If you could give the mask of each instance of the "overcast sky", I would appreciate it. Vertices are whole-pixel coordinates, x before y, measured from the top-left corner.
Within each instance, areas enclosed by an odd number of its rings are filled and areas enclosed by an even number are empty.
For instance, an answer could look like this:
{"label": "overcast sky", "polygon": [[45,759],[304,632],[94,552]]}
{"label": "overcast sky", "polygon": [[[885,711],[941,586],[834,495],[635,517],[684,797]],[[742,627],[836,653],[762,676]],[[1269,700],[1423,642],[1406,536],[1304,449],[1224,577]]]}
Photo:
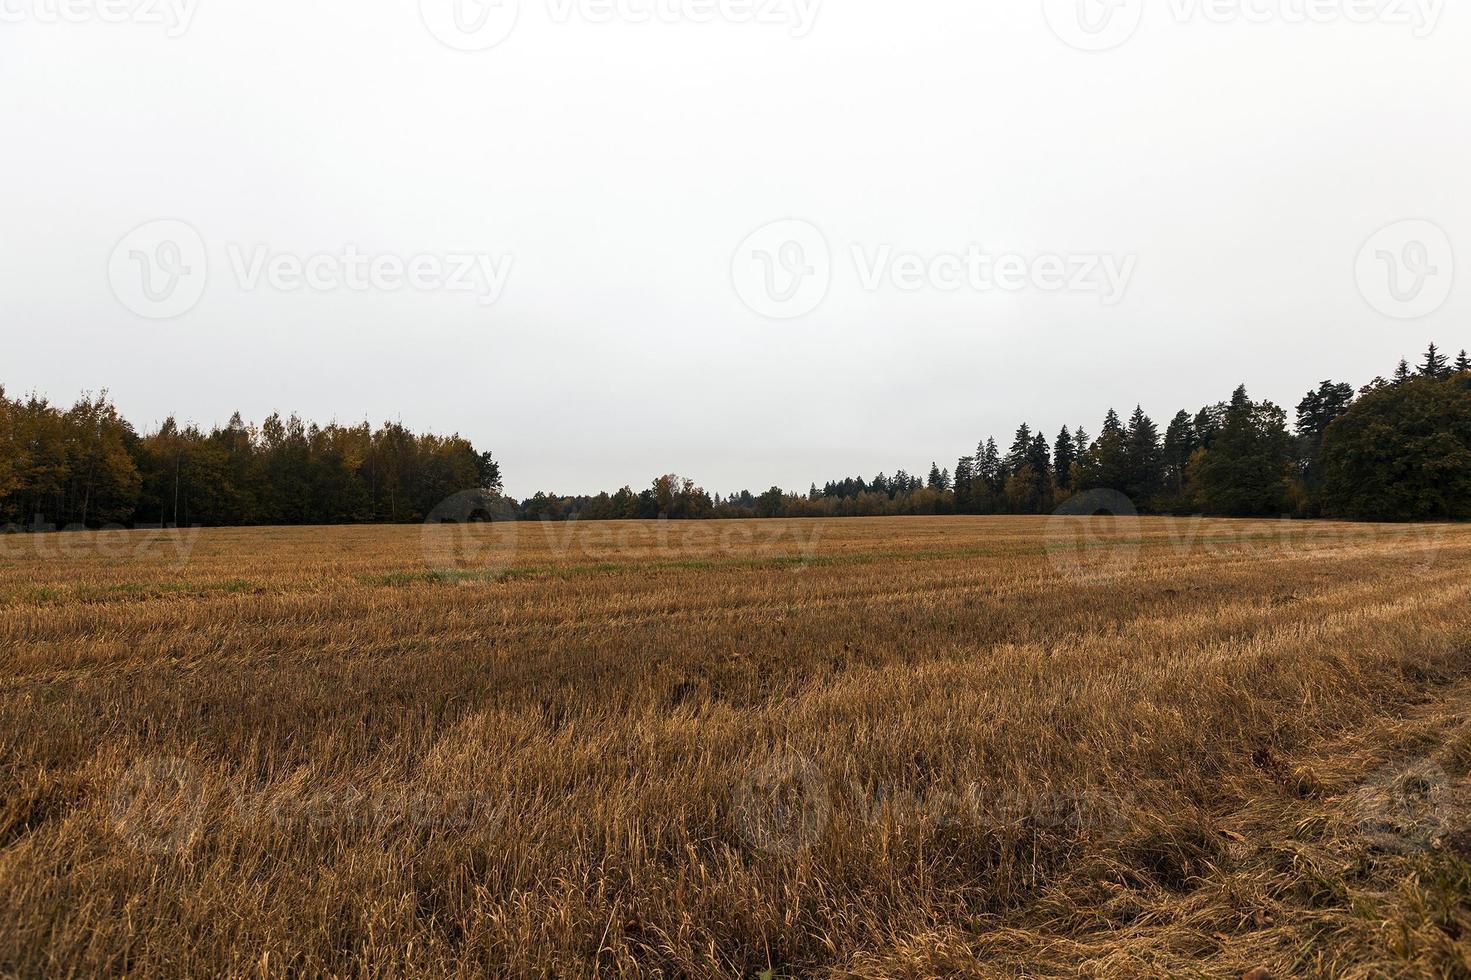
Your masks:
{"label": "overcast sky", "polygon": [[658,472],[677,471],[720,493],[953,463],[989,433],[1005,443],[1022,420],[1049,433],[1140,404],[1158,420],[1227,397],[1238,382],[1288,407],[1324,377],[1361,384],[1433,341],[1471,348],[1471,9],[1437,0],[1253,0],[1246,9],[1180,0],[728,0],[503,0],[499,7],[424,0],[64,0],[0,0],[0,384],[66,401],[103,388],[143,428],[173,414],[205,425],[293,410],[314,421],[400,420],[417,430],[458,431],[497,453],[515,495],[646,486]]}

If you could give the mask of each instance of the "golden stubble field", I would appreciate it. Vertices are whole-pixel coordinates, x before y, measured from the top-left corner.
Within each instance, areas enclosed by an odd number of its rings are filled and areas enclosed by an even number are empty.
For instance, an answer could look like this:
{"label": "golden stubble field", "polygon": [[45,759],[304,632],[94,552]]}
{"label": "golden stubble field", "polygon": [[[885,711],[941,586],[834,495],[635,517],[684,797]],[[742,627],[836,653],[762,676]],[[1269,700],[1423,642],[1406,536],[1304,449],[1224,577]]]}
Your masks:
{"label": "golden stubble field", "polygon": [[849,521],[143,531],[0,537],[0,976],[75,976],[1195,976],[1471,976],[1471,808],[1463,792],[1471,759],[1471,528],[1147,519],[942,518]]}

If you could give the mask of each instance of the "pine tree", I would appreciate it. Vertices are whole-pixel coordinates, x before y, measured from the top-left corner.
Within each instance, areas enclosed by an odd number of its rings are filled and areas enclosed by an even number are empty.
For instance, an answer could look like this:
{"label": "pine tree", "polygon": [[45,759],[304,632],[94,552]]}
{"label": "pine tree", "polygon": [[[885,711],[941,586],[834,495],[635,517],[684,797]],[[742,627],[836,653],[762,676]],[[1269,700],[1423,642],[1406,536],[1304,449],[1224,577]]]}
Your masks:
{"label": "pine tree", "polygon": [[1435,344],[1431,342],[1425,355],[1425,360],[1419,367],[1417,371],[1419,376],[1440,380],[1450,376],[1451,371],[1448,360],[1444,355],[1440,354]]}
{"label": "pine tree", "polygon": [[1453,371],[1456,373],[1463,373],[1471,370],[1471,357],[1468,357],[1466,350],[1462,349],[1458,355],[1453,365]]}
{"label": "pine tree", "polygon": [[1398,385],[1407,382],[1412,376],[1410,366],[1406,360],[1401,359],[1395,371],[1392,381],[1392,383]]}
{"label": "pine tree", "polygon": [[974,484],[974,457],[963,457],[957,463],[954,479],[954,484],[956,511],[963,514],[972,512]]}
{"label": "pine tree", "polygon": [[999,452],[999,448],[993,437],[988,437],[980,451],[980,456],[977,467],[977,475],[985,482],[989,492],[993,495],[999,493],[1004,482],[1003,463]]}
{"label": "pine tree", "polygon": [[1124,493],[1137,503],[1146,502],[1156,495],[1163,483],[1163,462],[1158,430],[1155,424],[1142,410],[1142,406],[1136,406],[1127,430],[1127,483]]}
{"label": "pine tree", "polygon": [[1053,453],[1053,460],[1056,482],[1060,489],[1067,489],[1071,487],[1072,472],[1076,456],[1075,446],[1073,436],[1065,425],[1060,431],[1056,440]]}
{"label": "pine tree", "polygon": [[929,489],[936,491],[941,491],[945,489],[944,482],[941,471],[936,462],[932,461],[932,466],[927,479],[927,485]]}
{"label": "pine tree", "polygon": [[1180,410],[1166,429],[1162,458],[1164,482],[1169,491],[1178,496],[1184,493],[1186,470],[1190,459],[1198,444],[1192,419],[1188,412]]}
{"label": "pine tree", "polygon": [[1320,506],[1324,475],[1321,460],[1325,435],[1331,425],[1348,411],[1355,397],[1354,387],[1346,383],[1335,383],[1324,380],[1316,390],[1309,391],[1297,407],[1296,427],[1299,443],[1298,462],[1303,484],[1308,494],[1308,512],[1315,516]]}
{"label": "pine tree", "polygon": [[1027,454],[1027,465],[1031,466],[1041,477],[1050,477],[1052,473],[1052,460],[1050,447],[1045,436],[1039,432],[1033,438]]}
{"label": "pine tree", "polygon": [[1269,402],[1252,403],[1243,384],[1233,395],[1221,430],[1212,446],[1203,454],[1198,470],[1201,489],[1201,502],[1209,513],[1226,516],[1256,516],[1280,512],[1285,500],[1289,437],[1286,430],[1284,411]]}
{"label": "pine tree", "polygon": [[1079,457],[1075,465],[1076,476],[1073,487],[1078,490],[1108,489],[1124,492],[1129,482],[1129,467],[1127,435],[1116,412],[1110,408],[1105,420],[1102,433],[1085,454]]}
{"label": "pine tree", "polygon": [[1004,462],[1007,477],[1017,474],[1026,463],[1033,439],[1030,427],[1024,423],[1018,428],[1012,445],[1008,452]]}

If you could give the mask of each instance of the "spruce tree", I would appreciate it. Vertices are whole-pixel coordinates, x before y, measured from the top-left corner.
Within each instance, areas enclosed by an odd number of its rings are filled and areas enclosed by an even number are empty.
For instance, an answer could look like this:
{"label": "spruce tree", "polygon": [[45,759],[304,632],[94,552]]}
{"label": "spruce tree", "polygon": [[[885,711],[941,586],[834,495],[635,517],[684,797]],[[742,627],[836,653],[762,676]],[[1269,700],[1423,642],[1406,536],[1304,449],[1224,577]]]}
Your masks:
{"label": "spruce tree", "polygon": [[1004,482],[1003,465],[998,446],[993,437],[988,437],[981,450],[981,455],[978,465],[978,474],[986,483],[989,492],[993,495],[999,493]]}
{"label": "spruce tree", "polygon": [[1409,364],[1406,360],[1401,359],[1394,373],[1392,383],[1398,385],[1407,382],[1412,376],[1411,370]]}
{"label": "spruce tree", "polygon": [[1166,431],[1162,456],[1164,485],[1172,493],[1178,496],[1184,493],[1186,471],[1191,457],[1198,445],[1194,425],[1188,412],[1181,409],[1171,421]]}
{"label": "spruce tree", "polygon": [[1073,436],[1065,425],[1060,431],[1056,440],[1053,453],[1053,463],[1056,482],[1058,487],[1065,490],[1071,487],[1073,465],[1076,458],[1076,451]]}
{"label": "spruce tree", "polygon": [[1110,408],[1105,420],[1102,433],[1089,452],[1090,487],[1126,492],[1129,484],[1129,456],[1127,435],[1116,412]]}
{"label": "spruce tree", "polygon": [[1018,429],[1015,435],[1013,443],[1005,459],[1005,468],[1007,477],[1014,475],[1026,464],[1033,439],[1030,427],[1024,423]]}
{"label": "spruce tree", "polygon": [[1233,395],[1221,431],[1202,459],[1199,472],[1201,484],[1201,502],[1208,513],[1226,516],[1258,516],[1280,512],[1285,500],[1289,437],[1286,430],[1284,411],[1269,402],[1253,403],[1242,385]]}
{"label": "spruce tree", "polygon": [[1419,367],[1417,372],[1419,376],[1440,380],[1450,376],[1451,371],[1448,360],[1444,355],[1440,354],[1435,344],[1431,342],[1425,355],[1425,360]]}
{"label": "spruce tree", "polygon": [[1463,373],[1471,370],[1471,357],[1468,357],[1466,350],[1462,349],[1458,355],[1453,365],[1453,371],[1456,373]]}
{"label": "spruce tree", "polygon": [[1323,481],[1321,457],[1325,435],[1330,425],[1347,413],[1355,397],[1354,388],[1348,384],[1323,381],[1316,390],[1309,391],[1297,407],[1296,429],[1299,440],[1299,463],[1303,484],[1309,494],[1309,512],[1315,516],[1320,506]]}
{"label": "spruce tree", "polygon": [[972,513],[974,484],[974,457],[962,457],[957,463],[954,479],[954,486],[956,509],[958,514]]}
{"label": "spruce tree", "polygon": [[1141,505],[1153,498],[1159,491],[1163,483],[1163,461],[1158,430],[1155,424],[1142,410],[1142,406],[1136,406],[1126,433],[1127,459],[1127,482],[1125,493],[1132,500]]}

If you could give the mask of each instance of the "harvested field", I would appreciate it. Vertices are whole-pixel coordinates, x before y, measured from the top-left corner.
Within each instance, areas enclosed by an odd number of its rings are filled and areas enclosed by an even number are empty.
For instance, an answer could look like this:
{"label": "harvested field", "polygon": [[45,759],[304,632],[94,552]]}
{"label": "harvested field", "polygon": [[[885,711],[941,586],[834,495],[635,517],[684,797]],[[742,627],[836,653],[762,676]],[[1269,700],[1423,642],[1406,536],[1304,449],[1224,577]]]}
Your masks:
{"label": "harvested field", "polygon": [[1274,977],[1471,976],[1471,528],[1148,519],[920,518],[810,522],[522,525],[112,532],[0,537],[0,976],[256,976],[1238,976],[1262,966]]}

